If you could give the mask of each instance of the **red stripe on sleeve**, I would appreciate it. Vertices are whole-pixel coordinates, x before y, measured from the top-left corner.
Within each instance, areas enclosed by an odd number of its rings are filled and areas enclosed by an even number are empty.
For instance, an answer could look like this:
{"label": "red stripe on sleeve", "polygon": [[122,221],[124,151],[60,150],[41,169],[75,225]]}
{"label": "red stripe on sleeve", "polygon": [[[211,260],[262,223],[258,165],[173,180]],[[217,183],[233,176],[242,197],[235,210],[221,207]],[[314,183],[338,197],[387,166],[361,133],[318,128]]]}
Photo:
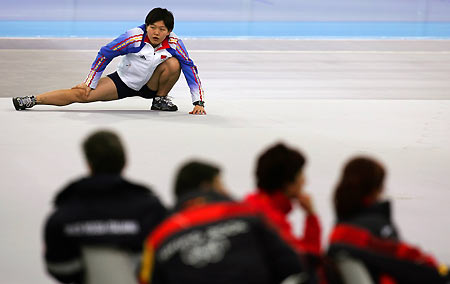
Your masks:
{"label": "red stripe on sleeve", "polygon": [[399,259],[411,261],[428,265],[437,269],[437,263],[433,257],[423,253],[418,249],[405,243],[388,239],[382,239],[372,235],[369,231],[354,226],[341,224],[335,227],[330,237],[330,243],[342,243],[351,245],[361,249],[364,249]]}
{"label": "red stripe on sleeve", "polygon": [[135,37],[139,37],[143,35],[144,34],[140,34],[132,36],[131,36],[120,42],[114,46],[110,48],[112,49],[116,48],[116,47],[125,42]]}
{"label": "red stripe on sleeve", "polygon": [[121,50],[125,48],[134,43],[142,41],[139,39],[137,40],[135,40],[130,42],[118,49],[116,50]]}
{"label": "red stripe on sleeve", "polygon": [[202,95],[202,91],[200,83],[198,79],[197,80],[197,75],[194,69],[194,67],[191,67],[191,70],[194,76],[194,79],[198,86],[200,98],[201,101],[203,101]]}
{"label": "red stripe on sleeve", "polygon": [[92,66],[94,67],[90,70],[95,70],[98,63],[98,62],[104,58],[104,56],[100,56],[94,63]]}
{"label": "red stripe on sleeve", "polygon": [[90,80],[89,81],[87,85],[90,86],[91,86],[91,84],[93,80],[94,79],[97,72],[95,70],[93,74],[94,75],[92,75]]}
{"label": "red stripe on sleeve", "polygon": [[152,246],[156,250],[166,238],[186,228],[197,226],[218,220],[240,216],[247,216],[252,215],[256,216],[257,214],[251,209],[238,203],[226,202],[222,203],[217,203],[200,207],[195,207],[195,209],[187,209],[169,218],[153,232],[147,242],[151,242],[148,245]]}

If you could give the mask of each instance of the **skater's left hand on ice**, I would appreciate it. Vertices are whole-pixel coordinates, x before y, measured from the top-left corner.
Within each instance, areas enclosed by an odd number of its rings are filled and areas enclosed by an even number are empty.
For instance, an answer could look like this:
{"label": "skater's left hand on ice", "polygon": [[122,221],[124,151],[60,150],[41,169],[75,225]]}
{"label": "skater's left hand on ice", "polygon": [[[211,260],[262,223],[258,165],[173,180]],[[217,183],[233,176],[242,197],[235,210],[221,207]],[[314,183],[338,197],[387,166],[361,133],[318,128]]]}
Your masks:
{"label": "skater's left hand on ice", "polygon": [[203,106],[196,105],[196,107],[195,105],[193,111],[189,112],[189,114],[200,115],[206,115],[206,112]]}

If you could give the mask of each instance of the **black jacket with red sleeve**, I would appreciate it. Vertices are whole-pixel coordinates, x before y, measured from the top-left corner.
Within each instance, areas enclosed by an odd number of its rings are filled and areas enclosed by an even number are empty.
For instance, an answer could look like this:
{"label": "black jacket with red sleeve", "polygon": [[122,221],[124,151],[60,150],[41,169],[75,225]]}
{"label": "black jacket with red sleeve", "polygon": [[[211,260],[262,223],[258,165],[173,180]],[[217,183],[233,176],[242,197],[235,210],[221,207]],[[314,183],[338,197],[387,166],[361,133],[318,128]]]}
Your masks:
{"label": "black jacket with red sleeve", "polygon": [[438,271],[438,266],[433,257],[422,252],[418,249],[400,240],[396,229],[391,220],[390,202],[386,201],[375,204],[364,209],[358,214],[345,220],[339,220],[333,229],[330,238],[330,245],[328,251],[329,256],[334,257],[342,253],[363,262],[369,271],[375,283],[395,283],[399,284],[430,283],[450,283],[447,275],[440,275]]}
{"label": "black jacket with red sleeve", "polygon": [[279,283],[289,277],[295,278],[297,282],[289,283],[305,283],[306,279],[299,257],[293,249],[283,241],[273,229],[267,225],[260,215],[245,204],[234,202],[214,192],[193,194],[181,200],[177,206],[175,213],[154,230],[145,242],[142,262],[139,277],[140,283],[166,284],[171,283],[197,284],[208,283],[241,283],[252,284]]}

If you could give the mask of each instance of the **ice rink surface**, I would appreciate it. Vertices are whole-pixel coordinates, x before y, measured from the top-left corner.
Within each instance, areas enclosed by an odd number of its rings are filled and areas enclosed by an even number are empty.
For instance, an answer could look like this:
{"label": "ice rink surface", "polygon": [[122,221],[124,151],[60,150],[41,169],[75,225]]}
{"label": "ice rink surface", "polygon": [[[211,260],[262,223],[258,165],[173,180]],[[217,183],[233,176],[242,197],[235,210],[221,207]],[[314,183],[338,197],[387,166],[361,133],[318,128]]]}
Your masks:
{"label": "ice rink surface", "polygon": [[[380,160],[387,167],[386,196],[394,202],[394,218],[404,239],[436,255],[439,260],[450,264],[450,57],[450,40],[217,40],[193,39],[184,41],[197,66],[206,94],[206,116],[193,116],[188,114],[192,107],[189,92],[183,76],[171,92],[179,112],[167,113],[149,111],[150,101],[139,98],[132,98],[119,101],[72,105],[65,107],[38,106],[30,110],[15,112],[10,97],[33,94],[60,88],[69,88],[84,80],[99,47],[108,40],[49,40],[2,39],[0,43],[0,134],[0,180],[1,184],[0,197],[0,283],[52,283],[42,264],[42,226],[46,216],[51,211],[53,195],[70,181],[88,173],[79,147],[86,135],[98,129],[110,129],[118,132],[127,147],[128,165],[124,174],[128,178],[152,187],[167,205],[172,205],[172,182],[175,171],[181,162],[194,158],[215,162],[222,167],[224,180],[232,195],[239,199],[254,189],[254,167],[256,155],[275,142],[282,141],[303,151],[308,160],[305,170],[307,181],[306,190],[312,195],[323,226],[323,244],[327,243],[328,234],[333,223],[331,195],[344,162],[356,154],[370,155]],[[301,232],[302,214],[297,211],[292,216],[296,231]],[[107,69],[113,71],[117,58]]]}

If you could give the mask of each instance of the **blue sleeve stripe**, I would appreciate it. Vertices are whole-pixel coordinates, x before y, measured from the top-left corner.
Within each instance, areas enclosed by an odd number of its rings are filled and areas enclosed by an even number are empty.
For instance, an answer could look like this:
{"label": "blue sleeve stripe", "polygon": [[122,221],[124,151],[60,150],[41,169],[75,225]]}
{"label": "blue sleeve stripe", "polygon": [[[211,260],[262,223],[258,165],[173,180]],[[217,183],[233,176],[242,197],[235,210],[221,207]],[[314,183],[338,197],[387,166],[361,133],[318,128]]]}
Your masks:
{"label": "blue sleeve stripe", "polygon": [[105,56],[100,56],[102,57],[99,57],[97,61],[93,64],[91,70],[97,71],[102,64],[101,63],[105,60]]}
{"label": "blue sleeve stripe", "polygon": [[189,61],[190,61],[189,56],[188,58],[187,53],[177,42],[177,45],[176,49],[181,56],[182,56],[184,60]]}
{"label": "blue sleeve stripe", "polygon": [[188,54],[188,53],[184,45],[181,40],[178,40],[177,42],[177,46],[179,46],[184,53],[187,54]]}
{"label": "blue sleeve stripe", "polygon": [[136,37],[137,36],[141,36],[144,34],[136,34],[138,35],[134,35],[130,36],[123,40],[119,42],[115,45],[110,48],[113,49],[125,42],[132,38]]}
{"label": "blue sleeve stripe", "polygon": [[123,41],[117,44],[111,48],[114,51],[120,50],[127,47],[128,46],[133,43],[142,41],[142,38],[143,34],[138,34],[140,35],[136,35],[129,37]]}
{"label": "blue sleeve stripe", "polygon": [[203,101],[203,91],[201,85],[200,80],[196,71],[194,67],[191,67],[191,70],[194,76],[194,79],[198,87],[200,98],[201,101]]}
{"label": "blue sleeve stripe", "polygon": [[90,86],[95,77],[97,73],[97,71],[101,71],[101,67],[103,66],[106,61],[104,56],[102,56],[98,61],[95,67],[91,69],[91,72],[90,72],[88,77],[85,82],[86,82],[88,86]]}

